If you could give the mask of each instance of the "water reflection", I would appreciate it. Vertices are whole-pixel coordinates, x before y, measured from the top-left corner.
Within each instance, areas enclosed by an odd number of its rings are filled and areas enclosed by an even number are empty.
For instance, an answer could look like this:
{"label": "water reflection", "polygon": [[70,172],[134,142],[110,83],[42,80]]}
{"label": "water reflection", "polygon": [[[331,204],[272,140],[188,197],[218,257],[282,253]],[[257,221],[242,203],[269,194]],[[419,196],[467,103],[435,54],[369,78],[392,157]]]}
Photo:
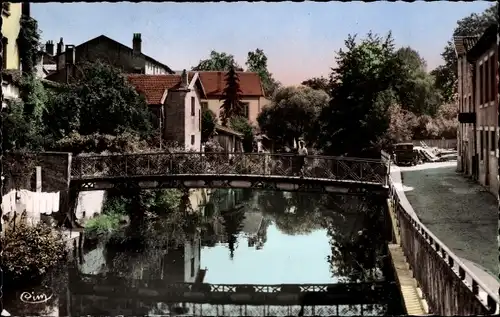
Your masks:
{"label": "water reflection", "polygon": [[[373,196],[354,197],[240,190],[217,190],[210,193],[207,203],[201,206],[199,212],[186,212],[186,196],[181,197],[180,212],[151,216],[139,226],[132,224],[121,231],[86,251],[81,260],[73,262],[61,277],[60,281],[70,281],[54,287],[55,298],[45,304],[27,305],[12,298],[7,301],[6,308],[14,315],[32,314],[57,316],[91,314],[121,315],[188,314],[208,316],[297,315],[302,307],[302,315],[383,315],[389,313],[397,314],[399,307],[388,305],[395,300],[396,293],[391,274],[387,268],[386,234],[382,199]],[[309,287],[316,287],[318,293],[310,296],[300,290]],[[135,205],[144,217],[150,211],[141,206]],[[292,284],[266,291],[271,284]],[[341,289],[331,284],[344,283],[345,287]],[[342,304],[350,304],[346,310]]]}

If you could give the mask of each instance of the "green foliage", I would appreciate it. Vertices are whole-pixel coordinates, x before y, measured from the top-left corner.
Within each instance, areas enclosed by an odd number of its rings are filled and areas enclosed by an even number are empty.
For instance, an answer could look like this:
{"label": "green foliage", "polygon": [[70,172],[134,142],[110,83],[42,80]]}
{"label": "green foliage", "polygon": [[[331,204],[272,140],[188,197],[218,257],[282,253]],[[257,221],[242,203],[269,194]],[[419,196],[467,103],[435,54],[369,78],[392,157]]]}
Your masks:
{"label": "green foliage", "polygon": [[[457,58],[453,42],[450,40],[445,47],[441,55],[446,63],[438,67],[430,73],[436,78],[436,87],[440,90],[445,102],[451,102],[457,90],[457,81],[458,75],[457,62]],[[499,24],[498,8],[499,10],[498,3],[496,3],[480,14],[474,13],[458,21],[453,33],[453,36],[471,36],[480,35],[492,24]]]}
{"label": "green foliage", "polygon": [[374,150],[379,139],[388,130],[389,120],[387,113],[389,105],[395,102],[394,86],[398,73],[398,61],[395,57],[393,41],[391,34],[383,38],[369,32],[366,38],[357,43],[355,37],[350,35],[345,42],[346,51],[340,50],[336,59],[338,66],[332,71],[332,87],[330,104],[323,111],[320,118],[322,134],[318,142],[323,151],[329,154],[342,155],[363,155],[364,151]]}
{"label": "green foliage", "polygon": [[201,141],[204,143],[208,141],[211,136],[212,136],[215,129],[216,123],[216,116],[214,112],[207,108],[203,109],[202,116],[202,122]]}
{"label": "green foliage", "polygon": [[230,121],[231,126],[234,130],[243,134],[243,148],[245,152],[252,152],[253,148],[254,134],[254,129],[250,123],[246,118],[239,116],[231,118],[231,123]]}
{"label": "green foliage", "polygon": [[147,106],[145,99],[136,92],[134,88],[128,83],[119,70],[101,62],[83,64],[79,71],[76,81],[55,97],[48,110],[46,120],[56,123],[50,125],[48,133],[56,140],[60,139],[72,132],[77,132],[81,135],[90,135],[96,133],[115,136],[131,130],[136,133],[142,138],[152,137],[152,115]]}
{"label": "green foliage", "polygon": [[244,71],[236,62],[233,55],[222,52],[220,53],[212,50],[208,59],[202,60],[198,63],[199,64],[191,69],[194,71],[229,71],[232,67],[237,71]]}
{"label": "green foliage", "polygon": [[224,101],[220,107],[221,110],[220,115],[222,125],[226,127],[230,118],[243,115],[243,105],[241,102],[241,96],[240,98],[241,90],[239,84],[239,77],[234,68],[235,67],[231,67],[227,73],[225,78],[226,82],[226,86],[223,91],[221,98]]}
{"label": "green foliage", "polygon": [[43,223],[32,225],[26,223],[26,218],[19,221],[8,223],[5,229],[3,260],[3,268],[7,275],[13,279],[26,279],[39,277],[47,273],[53,268],[66,259],[68,253],[66,243],[62,234],[58,231]]}
{"label": "green foliage", "polygon": [[267,61],[268,60],[263,50],[258,48],[254,51],[248,52],[247,61],[246,60],[247,71],[254,72],[258,74],[261,80],[264,91],[266,96],[273,96],[275,92],[281,85],[279,82],[274,79],[272,75],[268,70]]}
{"label": "green foliage", "polygon": [[83,136],[77,133],[72,133],[55,142],[53,149],[58,151],[71,152],[74,154],[87,153],[102,153],[106,152],[117,153],[129,153],[145,151],[150,149],[147,142],[143,140],[136,134],[128,132],[125,132],[117,136],[109,135],[104,135],[97,133]]}
{"label": "green foliage", "polygon": [[104,213],[97,216],[87,221],[85,225],[85,236],[91,239],[94,239],[106,236],[111,234],[115,232],[119,228],[121,219],[122,219],[122,215],[118,214],[108,214]]}
{"label": "green foliage", "polygon": [[435,81],[434,77],[426,72],[426,61],[420,56],[418,52],[409,47],[404,47],[395,52],[396,59],[398,62],[399,76],[396,80],[395,88],[397,92],[398,99],[403,109],[410,111],[418,115],[426,114],[434,116],[442,101],[440,93],[435,87]]}
{"label": "green foliage", "polygon": [[328,105],[329,97],[323,90],[315,90],[309,87],[303,86],[299,87],[286,87],[278,89],[270,106],[264,108],[257,118],[260,127],[263,132],[277,143],[278,147],[292,144],[294,139],[304,138],[307,144],[314,144],[319,133],[318,118],[322,110]]}
{"label": "green foliage", "polygon": [[40,30],[39,32],[37,21],[31,17],[23,15],[20,20],[20,30],[18,35],[17,44],[23,72],[30,75],[36,73],[36,67],[40,54],[41,43],[40,42]]}
{"label": "green foliage", "polygon": [[33,75],[24,74],[20,82],[21,98],[10,103],[8,107],[2,112],[2,119],[4,120],[3,133],[4,148],[8,150],[40,150],[43,146],[45,142],[43,135],[44,128],[47,124],[43,119],[46,111],[45,106],[48,99],[47,94],[40,80]]}
{"label": "green foliage", "polygon": [[328,93],[329,91],[330,84],[328,79],[323,77],[315,77],[304,81],[300,84],[309,87],[315,90],[322,90]]}

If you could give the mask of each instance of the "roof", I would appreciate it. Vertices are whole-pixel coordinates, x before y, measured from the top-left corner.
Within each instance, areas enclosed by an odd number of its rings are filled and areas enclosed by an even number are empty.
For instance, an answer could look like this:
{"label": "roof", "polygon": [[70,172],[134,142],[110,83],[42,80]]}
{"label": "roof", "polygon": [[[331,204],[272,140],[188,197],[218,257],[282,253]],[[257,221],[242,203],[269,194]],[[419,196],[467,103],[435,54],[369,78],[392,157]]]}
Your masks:
{"label": "roof", "polygon": [[234,135],[241,138],[243,137],[243,134],[232,129],[228,127],[223,126],[218,124],[215,125],[215,130],[219,132],[224,132],[231,135]]}
{"label": "roof", "polygon": [[[200,79],[208,97],[220,97],[226,85],[226,76],[227,72],[219,71],[198,71]],[[259,75],[253,72],[236,72],[239,77],[239,82],[242,96],[264,97],[265,95]],[[196,73],[190,71],[190,75]]]}
{"label": "roof", "polygon": [[[131,52],[133,52],[133,49],[123,44],[108,37],[104,35],[101,35],[82,43],[75,47],[75,50],[82,46],[86,45],[94,41],[105,40],[105,41],[109,41],[116,44],[121,46],[123,48],[130,51]],[[171,68],[166,65],[156,60],[149,56],[142,53],[141,52],[141,56],[150,62],[155,63],[165,68],[168,72],[173,73],[174,73]],[[66,53],[65,52],[63,52],[58,55],[62,55]],[[56,56],[58,56],[57,53]]]}
{"label": "roof", "polygon": [[456,53],[460,56],[466,54],[475,44],[479,39],[481,35],[476,35],[472,36],[455,36],[454,38],[454,42]]}
{"label": "roof", "polygon": [[181,83],[181,75],[150,75],[134,74],[130,74],[126,76],[129,81],[136,89],[139,93],[144,94],[147,103],[151,105],[156,105],[161,104],[165,91],[166,90],[179,88]]}
{"label": "roof", "polygon": [[467,53],[467,59],[470,61],[474,61],[478,58],[491,47],[495,42],[498,47],[498,37],[497,32],[498,26],[495,24],[491,24],[485,31],[474,45]]}

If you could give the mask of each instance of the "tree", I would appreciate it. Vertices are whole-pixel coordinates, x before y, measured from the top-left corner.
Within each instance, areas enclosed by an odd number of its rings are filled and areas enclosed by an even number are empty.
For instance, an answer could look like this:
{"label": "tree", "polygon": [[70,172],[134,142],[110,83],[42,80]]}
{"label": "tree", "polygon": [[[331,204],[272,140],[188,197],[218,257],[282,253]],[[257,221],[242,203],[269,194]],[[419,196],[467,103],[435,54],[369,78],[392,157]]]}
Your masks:
{"label": "tree", "polygon": [[20,20],[20,29],[17,40],[17,44],[19,52],[22,69],[23,73],[32,74],[36,71],[36,67],[40,54],[41,43],[40,42],[40,30],[39,32],[37,21],[31,17],[23,15]]}
{"label": "tree", "polygon": [[202,125],[201,140],[203,143],[207,142],[212,135],[215,129],[216,123],[216,116],[214,112],[207,108],[202,110]]}
{"label": "tree", "polygon": [[301,85],[303,85],[311,88],[317,90],[322,90],[326,92],[327,94],[329,91],[329,80],[326,78],[322,77],[317,77],[311,78],[302,82]]}
{"label": "tree", "polygon": [[127,131],[135,133],[146,139],[152,135],[152,125],[151,121],[152,115],[147,106],[145,99],[137,93],[121,74],[119,70],[100,62],[83,64],[79,71],[76,81],[57,94],[52,96],[48,109],[46,120],[51,122],[48,132],[56,141],[72,132],[76,132],[82,135],[89,135],[95,133],[115,136]]}
{"label": "tree", "polygon": [[226,85],[220,98],[223,102],[220,108],[221,110],[220,116],[222,125],[227,126],[228,121],[230,118],[243,115],[243,105],[240,97],[241,91],[239,83],[239,77],[234,67],[231,67],[225,77]]}
{"label": "tree", "polygon": [[266,96],[273,96],[275,92],[281,85],[278,81],[275,80],[270,72],[269,72],[267,64],[267,57],[262,49],[257,48],[255,51],[248,52],[247,61],[246,60],[247,71],[254,72],[258,74],[261,80],[263,87]]}
{"label": "tree", "polygon": [[245,152],[252,152],[253,148],[254,134],[254,130],[248,119],[245,118],[240,116],[235,116],[237,117],[232,117],[230,120],[230,124],[231,126],[234,130],[243,134],[243,148]]}
{"label": "tree", "polygon": [[[441,55],[446,63],[438,67],[430,73],[436,78],[436,87],[441,90],[445,102],[451,102],[456,91],[458,74],[457,63],[457,58],[453,42],[450,39],[445,47]],[[499,11],[498,3],[496,3],[480,14],[474,13],[458,21],[453,33],[453,36],[471,36],[480,35],[492,24],[499,24],[498,9]]]}
{"label": "tree", "polygon": [[191,69],[194,71],[229,71],[232,67],[237,71],[244,71],[236,62],[233,55],[222,52],[218,52],[214,50],[212,50],[208,59],[202,60],[198,63],[199,64]]}
{"label": "tree", "polygon": [[410,111],[418,115],[424,114],[435,115],[441,103],[441,96],[439,92],[435,87],[434,77],[430,75],[426,72],[426,61],[420,56],[418,52],[409,47],[403,47],[396,51],[395,56],[398,62],[398,71],[399,75],[396,79],[395,89],[396,89],[398,98],[403,109]]}
{"label": "tree", "polygon": [[278,89],[270,106],[265,107],[259,115],[257,120],[262,131],[279,145],[285,146],[293,143],[293,141],[303,137],[308,144],[316,142],[317,135],[319,132],[317,122],[319,115],[324,107],[328,106],[329,97],[324,91],[318,90],[303,86],[298,87],[286,87]]}
{"label": "tree", "polygon": [[337,54],[336,60],[338,66],[332,70],[332,83],[331,100],[320,116],[321,131],[319,146],[325,153],[338,155],[368,155],[363,152],[376,150],[376,143],[386,132],[389,126],[389,120],[387,113],[389,105],[397,102],[394,90],[398,69],[398,62],[395,57],[393,40],[391,34],[383,38],[369,32],[366,38],[357,43],[355,36],[349,35],[345,43],[346,51],[340,50]]}

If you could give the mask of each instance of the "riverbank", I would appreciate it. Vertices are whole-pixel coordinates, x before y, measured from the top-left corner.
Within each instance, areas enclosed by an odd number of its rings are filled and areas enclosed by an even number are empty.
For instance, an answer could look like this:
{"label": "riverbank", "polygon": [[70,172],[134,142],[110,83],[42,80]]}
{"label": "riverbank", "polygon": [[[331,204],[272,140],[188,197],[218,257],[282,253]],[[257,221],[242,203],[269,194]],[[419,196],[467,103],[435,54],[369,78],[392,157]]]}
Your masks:
{"label": "riverbank", "polygon": [[498,262],[496,244],[498,208],[496,198],[479,185],[465,178],[455,171],[457,162],[444,162],[442,163],[428,163],[413,167],[391,167],[391,175],[398,170],[402,173],[402,187],[412,209],[423,224],[455,253],[474,274],[484,282],[493,293],[497,293],[500,286],[499,282],[494,273],[497,269]]}

